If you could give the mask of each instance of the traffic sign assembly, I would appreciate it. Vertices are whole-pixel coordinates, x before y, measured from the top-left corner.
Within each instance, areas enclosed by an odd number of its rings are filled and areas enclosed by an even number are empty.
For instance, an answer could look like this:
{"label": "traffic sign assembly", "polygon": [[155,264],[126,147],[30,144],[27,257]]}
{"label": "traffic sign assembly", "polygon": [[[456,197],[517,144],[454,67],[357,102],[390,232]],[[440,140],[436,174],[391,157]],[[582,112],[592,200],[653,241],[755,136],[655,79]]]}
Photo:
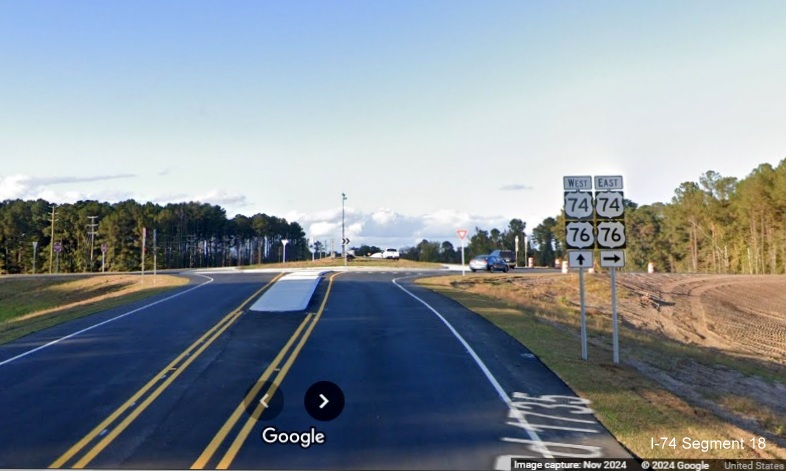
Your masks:
{"label": "traffic sign assembly", "polygon": [[605,268],[610,268],[612,292],[613,352],[614,363],[619,363],[618,326],[616,284],[616,269],[625,267],[625,254],[626,240],[624,214],[625,208],[623,191],[623,176],[597,176],[593,178],[589,176],[563,176],[566,241],[569,268],[579,268],[581,327],[582,359],[587,360],[588,356],[584,281],[584,269],[594,267],[593,253],[595,249],[600,248],[600,265]]}

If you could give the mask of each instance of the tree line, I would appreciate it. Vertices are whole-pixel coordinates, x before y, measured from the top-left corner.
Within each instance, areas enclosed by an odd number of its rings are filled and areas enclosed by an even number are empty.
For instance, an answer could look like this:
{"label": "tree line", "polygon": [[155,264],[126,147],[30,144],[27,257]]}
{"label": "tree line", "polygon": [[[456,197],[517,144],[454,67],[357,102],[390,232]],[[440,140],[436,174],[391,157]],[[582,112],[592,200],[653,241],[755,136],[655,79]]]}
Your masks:
{"label": "tree line", "polygon": [[144,239],[145,269],[153,269],[154,258],[158,269],[236,266],[281,261],[282,239],[289,239],[286,249],[287,260],[301,260],[310,257],[304,231],[298,223],[265,214],[227,218],[226,211],[220,206],[194,202],[160,205],[129,200],[113,204],[95,201],[82,201],[72,204],[54,205],[42,199],[33,201],[7,200],[0,203],[0,273],[82,272],[101,271],[102,267],[107,271],[133,271],[141,268]]}
{"label": "tree line", "polygon": [[[311,257],[303,228],[297,223],[264,214],[227,218],[224,208],[204,203],[142,204],[130,200],[114,204],[86,201],[56,206],[41,199],[34,201],[10,200],[0,202],[0,273],[63,272],[101,271],[102,246],[106,247],[106,271],[133,271],[142,267],[142,228],[147,228],[145,265],[150,270],[155,254],[158,268],[190,268],[231,266],[280,261],[282,256],[282,239],[288,239],[287,260],[301,260]],[[696,181],[685,182],[677,187],[670,202],[641,206],[626,199],[627,270],[644,270],[651,261],[658,271],[767,274],[786,273],[786,162],[785,158],[776,166],[761,164],[744,178],[725,177],[714,171],[707,171]],[[465,259],[498,249],[515,250],[515,238],[519,237],[519,265],[526,264],[525,256],[532,257],[536,266],[552,266],[566,255],[564,212],[547,218],[528,233],[525,221],[513,218],[504,230],[475,228],[467,243]],[[452,242],[422,240],[416,246],[400,248],[402,258],[427,262],[461,263],[461,249]],[[378,247],[362,246],[359,254],[376,251]],[[317,241],[318,251],[325,250]]]}
{"label": "tree line", "polygon": [[676,190],[670,204],[659,203],[635,208],[628,217],[629,256],[638,268],[651,261],[664,271],[687,272],[766,274],[786,274],[786,158],[774,167],[769,164],[759,165],[745,178],[724,177],[715,171],[707,171],[695,182],[684,182]]}
{"label": "tree line", "polygon": [[[746,178],[725,177],[711,170],[701,175],[697,181],[684,182],[677,187],[670,202],[640,205],[625,199],[626,208],[627,270],[645,270],[650,262],[660,272],[700,272],[711,273],[786,274],[786,158],[776,166],[769,164],[758,165]],[[545,219],[529,233],[525,235],[526,223],[518,219],[512,219],[504,231],[494,228],[489,231],[476,227],[467,247],[466,259],[498,249],[515,250],[515,235],[520,235],[519,252],[519,265],[526,264],[523,239],[527,239],[526,256],[533,257],[535,266],[552,266],[566,257],[565,216],[562,210],[559,215]],[[460,251],[448,241],[438,242],[424,240],[415,246],[401,249],[402,257],[415,260],[448,263],[460,263]]]}

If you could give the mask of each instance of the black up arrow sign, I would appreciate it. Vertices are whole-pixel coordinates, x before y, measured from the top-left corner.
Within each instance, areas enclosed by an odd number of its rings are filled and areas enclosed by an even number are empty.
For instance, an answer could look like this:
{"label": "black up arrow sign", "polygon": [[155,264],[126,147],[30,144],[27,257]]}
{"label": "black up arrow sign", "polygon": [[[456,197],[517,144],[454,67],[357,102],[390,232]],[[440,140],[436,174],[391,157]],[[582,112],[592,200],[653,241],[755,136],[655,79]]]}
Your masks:
{"label": "black up arrow sign", "polygon": [[568,263],[570,268],[583,268],[592,267],[593,263],[593,251],[568,251],[569,258]]}

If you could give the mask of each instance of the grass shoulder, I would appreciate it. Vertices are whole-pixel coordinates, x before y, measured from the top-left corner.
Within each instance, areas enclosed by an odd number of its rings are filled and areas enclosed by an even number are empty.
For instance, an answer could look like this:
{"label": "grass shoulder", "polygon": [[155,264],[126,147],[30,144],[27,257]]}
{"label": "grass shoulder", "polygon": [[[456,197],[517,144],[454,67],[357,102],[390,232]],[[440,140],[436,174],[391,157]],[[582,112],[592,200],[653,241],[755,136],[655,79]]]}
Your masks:
{"label": "grass shoulder", "polygon": [[187,284],[188,279],[169,275],[157,275],[154,282],[152,275],[143,280],[134,275],[87,275],[85,276],[36,276],[0,279],[0,344],[6,343],[37,331],[75,319],[124,305]]}
{"label": "grass shoulder", "polygon": [[[663,376],[668,377],[671,368],[688,368],[697,363],[714,363],[718,353],[672,341],[634,329],[621,329],[622,364],[614,364],[612,360],[610,319],[595,307],[588,308],[589,360],[581,360],[580,333],[580,317],[570,290],[578,291],[578,284],[569,277],[554,275],[530,283],[535,278],[519,275],[479,276],[435,276],[418,280],[418,284],[453,299],[492,322],[531,350],[580,396],[590,400],[598,418],[622,444],[641,458],[727,458],[731,459],[786,458],[786,450],[779,443],[778,417],[770,413],[758,418],[765,430],[768,421],[777,425],[770,429],[766,449],[747,447],[761,436],[728,415],[721,414],[691,394],[677,394],[662,385]],[[747,446],[742,450],[699,450],[682,448],[682,440],[687,437],[691,440],[742,440]],[[726,369],[738,366],[747,374],[752,370],[763,375],[771,372],[767,366],[742,368],[748,364],[729,356],[722,363]],[[587,292],[598,294],[609,288],[597,280],[588,280]],[[661,448],[653,445],[663,436],[677,437],[677,446]],[[718,394],[717,387],[706,395]]]}

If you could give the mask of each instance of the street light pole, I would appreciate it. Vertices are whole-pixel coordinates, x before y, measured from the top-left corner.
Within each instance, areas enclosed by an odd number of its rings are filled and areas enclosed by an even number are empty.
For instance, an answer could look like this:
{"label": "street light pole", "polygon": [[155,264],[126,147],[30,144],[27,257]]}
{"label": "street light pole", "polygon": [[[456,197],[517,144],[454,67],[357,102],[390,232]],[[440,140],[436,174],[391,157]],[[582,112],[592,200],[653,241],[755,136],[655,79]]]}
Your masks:
{"label": "street light pole", "polygon": [[522,232],[524,239],[524,267],[529,268],[528,253],[528,238],[526,233],[522,231]]}
{"label": "street light pole", "polygon": [[342,193],[342,256],[344,260],[344,265],[347,266],[346,247],[346,242],[345,244],[346,239],[345,234],[345,206],[344,202],[347,200],[345,193]]}

